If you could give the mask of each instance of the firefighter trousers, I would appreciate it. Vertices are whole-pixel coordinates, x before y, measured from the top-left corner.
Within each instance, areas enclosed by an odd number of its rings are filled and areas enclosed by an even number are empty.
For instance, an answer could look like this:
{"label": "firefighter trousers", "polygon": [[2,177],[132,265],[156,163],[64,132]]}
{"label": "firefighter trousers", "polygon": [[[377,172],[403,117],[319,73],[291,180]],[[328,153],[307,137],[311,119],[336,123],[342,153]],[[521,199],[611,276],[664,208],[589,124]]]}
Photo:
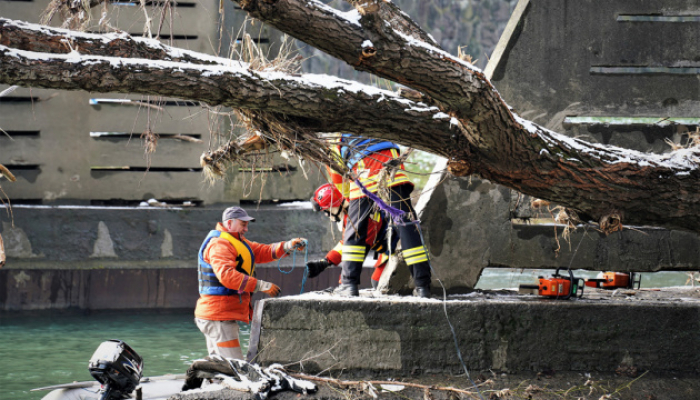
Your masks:
{"label": "firefighter trousers", "polygon": [[[405,212],[403,219],[397,227],[404,259],[414,280],[415,286],[426,287],[430,285],[431,273],[428,252],[422,241],[416,214],[411,204],[410,194],[413,189],[413,184],[402,184],[390,188],[390,205]],[[351,283],[359,285],[363,262],[370,247],[367,243],[367,228],[369,219],[373,212],[374,201],[366,197],[358,198],[349,202],[348,216],[349,220],[346,226],[343,241],[341,269],[342,267],[341,282],[345,284]]]}

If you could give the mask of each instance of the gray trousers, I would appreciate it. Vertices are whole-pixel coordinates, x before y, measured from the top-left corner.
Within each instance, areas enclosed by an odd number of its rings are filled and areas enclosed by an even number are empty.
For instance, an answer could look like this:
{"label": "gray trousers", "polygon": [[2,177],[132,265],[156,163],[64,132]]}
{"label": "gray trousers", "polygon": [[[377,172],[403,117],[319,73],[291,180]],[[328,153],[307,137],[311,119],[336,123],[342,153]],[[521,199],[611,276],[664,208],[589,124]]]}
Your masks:
{"label": "gray trousers", "polygon": [[195,318],[195,322],[200,331],[203,333],[206,339],[207,348],[209,355],[218,355],[225,358],[232,358],[244,360],[239,340],[239,327],[237,321],[218,321],[206,320]]}

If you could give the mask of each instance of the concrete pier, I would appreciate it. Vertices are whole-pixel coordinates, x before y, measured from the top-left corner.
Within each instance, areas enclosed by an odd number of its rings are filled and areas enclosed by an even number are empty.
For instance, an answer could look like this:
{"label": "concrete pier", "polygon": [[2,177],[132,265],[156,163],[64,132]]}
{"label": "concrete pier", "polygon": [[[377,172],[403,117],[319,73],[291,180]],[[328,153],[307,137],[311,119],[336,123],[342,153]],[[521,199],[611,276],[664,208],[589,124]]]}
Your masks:
{"label": "concrete pier", "polygon": [[700,370],[700,294],[697,289],[639,290],[619,290],[615,292],[594,289],[587,291],[582,299],[548,300],[532,295],[519,295],[512,291],[476,292],[468,295],[450,296],[447,301],[393,296],[374,296],[370,290],[357,299],[341,298],[325,293],[313,293],[258,302],[251,335],[250,357],[263,364],[294,364],[307,373],[342,372],[344,376],[407,376],[432,373],[449,374],[463,372],[455,344],[455,339],[465,365],[472,371],[498,371],[512,373],[548,371],[593,372],[645,371],[697,374]]}

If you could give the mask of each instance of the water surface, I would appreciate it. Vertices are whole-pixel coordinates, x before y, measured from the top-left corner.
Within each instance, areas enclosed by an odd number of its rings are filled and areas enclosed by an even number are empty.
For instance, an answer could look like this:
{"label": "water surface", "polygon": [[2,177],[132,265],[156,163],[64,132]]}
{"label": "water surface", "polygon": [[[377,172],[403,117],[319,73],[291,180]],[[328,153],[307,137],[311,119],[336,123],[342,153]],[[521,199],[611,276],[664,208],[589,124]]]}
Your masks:
{"label": "water surface", "polygon": [[[37,400],[46,395],[46,391],[28,392],[33,388],[77,381],[88,381],[93,380],[88,371],[88,361],[101,342],[118,338],[130,345],[144,360],[144,376],[153,376],[165,374],[184,374],[192,361],[207,355],[204,337],[194,323],[192,310],[172,312],[132,312],[68,313],[64,312],[42,313],[21,316],[3,315],[0,320],[0,400]],[[241,325],[241,343],[246,354],[249,336],[248,325]]]}
{"label": "water surface", "polygon": [[[183,374],[194,360],[206,356],[206,347],[204,338],[193,322],[193,310],[161,312],[109,312],[75,313],[57,311],[15,315],[0,315],[0,400],[39,400],[49,392],[28,392],[33,388],[77,381],[93,381],[87,369],[88,361],[99,344],[108,339],[120,339],[129,344],[144,360],[144,376],[155,376],[165,374]],[[482,289],[516,288],[521,284],[536,284],[538,275],[549,276],[555,271],[547,270],[486,269],[476,287]],[[690,285],[689,274],[681,272],[642,273],[642,288]],[[249,325],[241,325],[241,343],[245,355],[249,339]],[[594,278],[598,272],[574,271],[575,277]]]}

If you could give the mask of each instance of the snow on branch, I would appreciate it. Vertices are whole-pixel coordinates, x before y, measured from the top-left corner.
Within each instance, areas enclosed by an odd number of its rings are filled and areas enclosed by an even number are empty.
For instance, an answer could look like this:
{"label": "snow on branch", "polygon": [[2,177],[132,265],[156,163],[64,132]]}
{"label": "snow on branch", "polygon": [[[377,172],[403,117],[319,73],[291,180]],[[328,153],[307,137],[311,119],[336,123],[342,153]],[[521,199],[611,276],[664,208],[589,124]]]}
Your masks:
{"label": "snow on branch", "polygon": [[0,18],[0,44],[9,47],[30,51],[52,53],[67,53],[76,50],[85,55],[107,56],[131,58],[139,58],[192,63],[197,64],[229,66],[237,61],[169,46],[155,39],[133,37],[124,32],[100,34],[87,33],[51,27],[15,20]]}
{"label": "snow on branch", "polygon": [[[214,64],[199,64],[139,58],[121,58],[121,48],[106,46],[100,53],[116,52],[117,56],[95,55],[83,55],[80,46],[66,53],[49,53],[21,50],[0,45],[0,82],[35,87],[102,92],[134,93],[173,97],[235,108],[262,110],[285,114],[289,117],[303,118],[308,128],[326,132],[341,131],[370,134],[403,142],[408,132],[424,131],[436,136],[446,136],[451,134],[449,118],[433,106],[403,98],[393,92],[325,75],[293,75],[278,71],[254,70],[245,62],[225,60],[228,65]],[[79,37],[83,40],[110,42],[99,35],[85,35],[57,29],[51,34],[62,33],[56,41]],[[426,147],[422,148],[440,154],[444,152],[434,145]],[[168,49],[171,55],[180,50]]]}

